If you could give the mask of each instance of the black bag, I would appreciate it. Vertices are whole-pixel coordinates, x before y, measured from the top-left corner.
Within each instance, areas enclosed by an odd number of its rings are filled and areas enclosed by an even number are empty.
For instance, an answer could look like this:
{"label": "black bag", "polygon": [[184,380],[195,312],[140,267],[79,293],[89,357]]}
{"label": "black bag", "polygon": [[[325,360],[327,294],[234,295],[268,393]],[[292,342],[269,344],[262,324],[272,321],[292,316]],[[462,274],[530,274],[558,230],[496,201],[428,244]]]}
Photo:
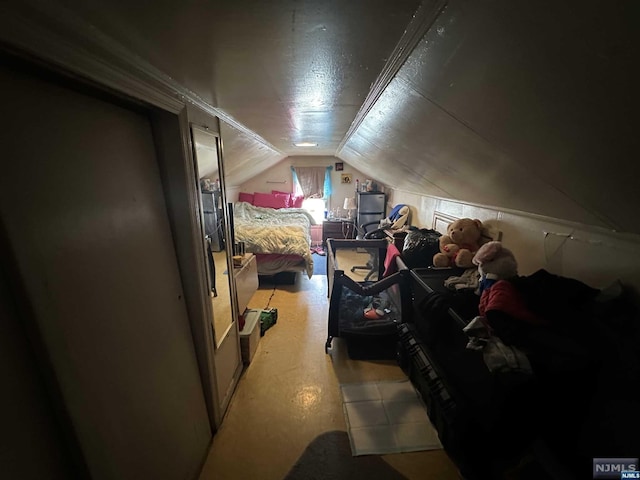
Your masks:
{"label": "black bag", "polygon": [[372,231],[366,233],[363,238],[366,239],[382,239],[386,238],[386,234],[384,229],[380,228],[379,228]]}
{"label": "black bag", "polygon": [[423,268],[432,266],[433,262],[433,256],[440,251],[439,244],[440,233],[434,230],[425,228],[419,229],[411,226],[405,238],[402,253],[402,258],[408,268]]}

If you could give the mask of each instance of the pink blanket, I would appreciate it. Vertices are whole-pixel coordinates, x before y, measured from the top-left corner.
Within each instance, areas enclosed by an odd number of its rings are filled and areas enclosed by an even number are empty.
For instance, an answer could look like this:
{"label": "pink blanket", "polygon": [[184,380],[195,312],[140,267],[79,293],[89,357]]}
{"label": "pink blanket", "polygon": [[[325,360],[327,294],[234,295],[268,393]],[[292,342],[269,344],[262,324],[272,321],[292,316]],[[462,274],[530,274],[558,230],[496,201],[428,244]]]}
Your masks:
{"label": "pink blanket", "polygon": [[387,248],[386,256],[384,264],[385,268],[383,275],[383,278],[389,276],[397,271],[397,262],[394,260],[401,254],[397,247],[393,244],[389,244]]}

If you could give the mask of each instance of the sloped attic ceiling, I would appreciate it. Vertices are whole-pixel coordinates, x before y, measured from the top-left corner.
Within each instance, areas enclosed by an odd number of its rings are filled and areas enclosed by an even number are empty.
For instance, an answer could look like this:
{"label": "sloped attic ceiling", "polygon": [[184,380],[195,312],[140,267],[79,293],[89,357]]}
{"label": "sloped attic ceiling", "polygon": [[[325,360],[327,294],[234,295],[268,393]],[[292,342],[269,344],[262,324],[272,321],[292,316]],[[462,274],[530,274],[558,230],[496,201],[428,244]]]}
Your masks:
{"label": "sloped attic ceiling", "polygon": [[225,122],[221,122],[220,135],[224,142],[224,159],[226,184],[232,186],[238,186],[265,171],[287,156],[268,146],[246,133]]}
{"label": "sloped attic ceiling", "polygon": [[[550,3],[515,0],[394,0],[248,0],[139,3],[122,0],[29,0],[16,7],[25,18],[52,17],[59,29],[84,23],[93,38],[71,35],[74,42],[103,42],[109,49],[125,51],[162,72],[213,108],[228,125],[223,127],[226,171],[239,184],[289,155],[335,155],[393,188],[541,214],[640,234],[640,194],[636,185],[638,140],[635,132],[638,97],[631,72],[638,55],[639,5],[633,0],[601,1],[570,0]],[[318,142],[318,149],[299,149],[292,145],[301,140]]]}
{"label": "sloped attic ceiling", "polygon": [[637,144],[633,114],[638,98],[631,77],[632,58],[637,58],[637,9],[632,13],[630,2],[561,2],[548,9],[538,2],[451,2],[410,56],[358,129],[338,155],[358,168],[373,164],[382,178],[401,177],[392,184],[401,189],[542,214],[625,230],[640,231],[635,212],[640,203],[639,190],[626,174],[640,172],[633,159]]}

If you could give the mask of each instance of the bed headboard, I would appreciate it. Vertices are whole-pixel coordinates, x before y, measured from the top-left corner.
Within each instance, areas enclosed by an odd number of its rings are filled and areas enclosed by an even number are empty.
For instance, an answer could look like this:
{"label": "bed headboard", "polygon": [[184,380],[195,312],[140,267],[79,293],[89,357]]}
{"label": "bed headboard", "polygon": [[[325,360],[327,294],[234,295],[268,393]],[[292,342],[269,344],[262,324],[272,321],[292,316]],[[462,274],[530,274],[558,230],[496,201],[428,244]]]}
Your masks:
{"label": "bed headboard", "polygon": [[[454,221],[460,218],[440,212],[434,211],[433,219],[431,228],[439,232],[443,235],[447,233],[447,226]],[[494,222],[496,221],[493,220],[482,221],[483,225],[483,235],[488,237],[492,240],[502,241],[502,233]]]}
{"label": "bed headboard", "polygon": [[432,226],[431,228],[437,231],[443,235],[447,233],[447,228],[449,224],[458,219],[459,218],[449,215],[436,211],[434,211]]}

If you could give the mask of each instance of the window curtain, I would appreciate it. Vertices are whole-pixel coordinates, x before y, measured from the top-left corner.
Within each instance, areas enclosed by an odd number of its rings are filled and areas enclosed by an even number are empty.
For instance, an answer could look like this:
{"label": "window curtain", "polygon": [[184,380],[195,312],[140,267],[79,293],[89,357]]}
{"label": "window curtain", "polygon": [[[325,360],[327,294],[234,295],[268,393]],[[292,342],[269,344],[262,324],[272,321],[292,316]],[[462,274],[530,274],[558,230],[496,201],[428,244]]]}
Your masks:
{"label": "window curtain", "polygon": [[295,168],[291,166],[292,177],[294,189],[294,193],[297,195],[304,195],[299,182]]}
{"label": "window curtain", "polygon": [[333,167],[291,167],[292,170],[293,180],[296,185],[296,190],[300,189],[305,198],[328,198],[331,193],[331,188],[330,173]]}
{"label": "window curtain", "polygon": [[323,193],[323,198],[329,200],[327,199],[331,198],[332,191],[331,176],[331,172],[333,168],[332,166],[327,166],[325,170],[324,188]]}

